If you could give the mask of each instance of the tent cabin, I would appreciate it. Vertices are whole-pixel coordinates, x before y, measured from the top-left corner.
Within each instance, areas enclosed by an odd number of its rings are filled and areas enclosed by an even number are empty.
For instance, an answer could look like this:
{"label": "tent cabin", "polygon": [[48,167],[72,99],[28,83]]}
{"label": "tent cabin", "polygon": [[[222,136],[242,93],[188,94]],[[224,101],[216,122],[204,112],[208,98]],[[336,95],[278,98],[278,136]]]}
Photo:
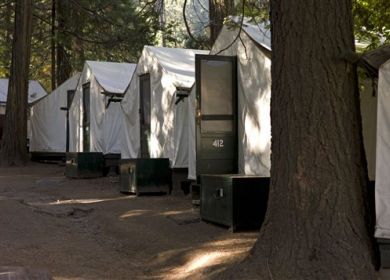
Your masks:
{"label": "tent cabin", "polygon": [[145,46],[138,63],[136,72],[121,103],[124,114],[124,131],[120,157],[124,160],[129,159],[147,159],[151,165],[158,161],[154,159],[167,159],[168,167],[172,168],[174,174],[183,173],[185,178],[187,173],[188,163],[188,96],[195,79],[195,54],[205,54],[209,52],[198,50]]}
{"label": "tent cabin", "polygon": [[[245,20],[241,29],[228,25],[224,25],[212,48],[209,56],[199,56],[196,60],[196,84],[192,90],[189,111],[192,115],[189,119],[189,169],[188,178],[195,181],[200,174],[212,174],[235,173],[270,177],[271,132],[270,109],[271,87],[271,55],[270,30],[263,24],[256,25]],[[239,31],[240,40],[235,40]],[[198,112],[194,110],[199,107]],[[236,83],[232,82],[235,78]]]}
{"label": "tent cabin", "polygon": [[120,157],[120,148],[122,128],[122,114],[120,103],[136,68],[136,64],[108,62],[86,61],[85,63],[78,82],[73,100],[69,109],[69,156],[71,162],[77,159],[71,157],[93,157],[93,153],[103,154],[105,167],[113,167],[117,166],[117,161]]}
{"label": "tent cabin", "polygon": [[[39,102],[43,98],[47,95],[47,93],[40,83],[34,80],[29,80],[28,99],[28,106],[30,107]],[[0,140],[2,137],[4,126],[6,107],[9,79],[4,79],[0,79]],[[30,120],[28,115],[28,131],[27,135],[29,139],[31,134],[30,129]]]}
{"label": "tent cabin", "polygon": [[65,154],[69,149],[68,113],[67,109],[70,105],[81,73],[77,73],[63,83],[38,103],[31,108],[31,128],[30,151],[32,160],[60,160],[65,158]]}
{"label": "tent cabin", "polygon": [[367,88],[368,90],[361,92],[361,103],[363,130],[363,135],[368,166],[369,179],[375,182],[375,199],[376,219],[375,236],[378,240],[381,256],[381,266],[385,268],[390,268],[390,252],[388,249],[390,245],[390,177],[389,172],[390,164],[390,150],[389,146],[390,140],[390,129],[389,125],[390,121],[390,99],[389,95],[390,91],[390,45],[385,45],[363,55],[362,59],[360,63],[365,69],[372,81]]}

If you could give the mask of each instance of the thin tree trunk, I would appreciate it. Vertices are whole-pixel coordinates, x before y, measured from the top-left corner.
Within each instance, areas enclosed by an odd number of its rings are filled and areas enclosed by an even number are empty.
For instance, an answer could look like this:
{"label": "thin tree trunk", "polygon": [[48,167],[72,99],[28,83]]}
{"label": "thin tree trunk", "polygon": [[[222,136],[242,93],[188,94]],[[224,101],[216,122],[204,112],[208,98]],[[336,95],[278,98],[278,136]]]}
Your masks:
{"label": "thin tree trunk", "polygon": [[3,8],[6,12],[3,12],[4,18],[3,16],[4,30],[4,34],[1,34],[5,37],[4,44],[4,50],[2,51],[1,62],[1,63],[6,71],[9,72],[10,68],[12,52],[12,36],[14,24],[13,25],[14,9],[12,2],[7,2]]}
{"label": "thin tree trunk", "polygon": [[209,3],[209,14],[210,36],[210,45],[213,45],[219,34],[223,26],[223,24],[225,17],[229,16],[232,14],[234,7],[234,1],[230,0],[210,0]]}
{"label": "thin tree trunk", "polygon": [[51,86],[53,91],[57,86],[56,79],[56,64],[57,66],[56,59],[56,39],[57,35],[56,24],[56,0],[52,0],[51,17]]}
{"label": "thin tree trunk", "polygon": [[15,26],[13,39],[12,58],[6,110],[5,128],[2,145],[1,162],[4,165],[15,165],[24,164],[28,158],[27,147],[27,137],[28,83],[28,79],[31,45],[32,23],[32,0],[17,0],[15,6]]}
{"label": "thin tree trunk", "polygon": [[57,53],[56,74],[56,81],[57,87],[64,82],[70,77],[72,70],[70,59],[69,51],[71,48],[71,37],[63,30],[67,30],[69,28],[70,12],[69,1],[57,1],[57,12],[58,30],[57,32],[58,36],[56,52]]}

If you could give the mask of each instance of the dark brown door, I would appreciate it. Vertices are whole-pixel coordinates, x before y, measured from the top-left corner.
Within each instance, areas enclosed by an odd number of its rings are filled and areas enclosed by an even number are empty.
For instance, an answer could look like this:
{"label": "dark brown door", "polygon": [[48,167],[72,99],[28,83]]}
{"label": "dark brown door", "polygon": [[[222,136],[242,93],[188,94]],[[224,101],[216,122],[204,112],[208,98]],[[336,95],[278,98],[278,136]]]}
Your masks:
{"label": "dark brown door", "polygon": [[236,57],[204,55],[196,55],[196,89],[197,93],[196,148],[196,161],[197,175],[204,174],[218,174],[237,173],[238,169],[237,128],[237,88]]}
{"label": "dark brown door", "polygon": [[82,128],[83,136],[83,152],[89,152],[90,150],[90,83],[88,83],[83,85],[83,96],[82,100],[83,112],[83,118],[82,122],[83,126]]}
{"label": "dark brown door", "polygon": [[150,135],[151,129],[151,97],[150,78],[150,74],[145,74],[140,77],[140,126],[141,154],[141,158],[149,158],[150,154],[148,146],[148,139]]}

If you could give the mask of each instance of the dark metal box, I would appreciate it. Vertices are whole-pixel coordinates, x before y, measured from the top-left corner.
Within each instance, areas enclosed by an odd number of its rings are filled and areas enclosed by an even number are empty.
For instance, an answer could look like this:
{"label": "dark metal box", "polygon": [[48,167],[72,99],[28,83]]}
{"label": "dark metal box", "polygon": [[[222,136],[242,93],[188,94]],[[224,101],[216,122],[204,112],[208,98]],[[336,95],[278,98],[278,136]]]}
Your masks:
{"label": "dark metal box", "polygon": [[168,158],[162,158],[146,159],[139,158],[137,159],[124,159],[120,160],[120,192],[125,193],[133,193],[137,194],[144,193],[169,193],[171,188],[171,182],[172,178],[169,160]]}
{"label": "dark metal box", "polygon": [[230,227],[233,232],[238,228],[247,229],[259,229],[264,219],[267,208],[270,178],[264,177],[241,175],[234,175],[202,175],[200,180],[201,188],[200,213],[203,220],[212,222]]}
{"label": "dark metal box", "polygon": [[380,256],[381,267],[384,268],[390,268],[390,239],[378,238],[377,241],[379,246]]}
{"label": "dark metal box", "polygon": [[99,152],[71,152],[66,154],[66,161],[65,176],[72,178],[93,178],[102,177],[103,173],[104,161],[103,154]]}

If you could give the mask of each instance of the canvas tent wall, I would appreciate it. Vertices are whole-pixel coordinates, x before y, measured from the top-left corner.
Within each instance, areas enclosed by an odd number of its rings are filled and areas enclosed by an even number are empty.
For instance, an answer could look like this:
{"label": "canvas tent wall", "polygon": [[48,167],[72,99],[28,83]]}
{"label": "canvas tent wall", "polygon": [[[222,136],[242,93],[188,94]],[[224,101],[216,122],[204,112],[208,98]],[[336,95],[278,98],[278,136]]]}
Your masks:
{"label": "canvas tent wall", "polygon": [[[240,40],[235,40],[240,28],[233,28],[225,25],[221,31],[210,53],[211,54],[230,56],[237,56],[238,94],[238,167],[239,173],[251,175],[270,176],[270,155],[271,133],[270,110],[271,86],[271,59],[270,32],[266,26],[262,24],[256,25],[252,24],[245,20],[240,36]],[[189,179],[196,179],[196,157],[195,128],[196,88],[194,87],[191,93],[191,105],[189,109],[191,116],[189,119]]]}
{"label": "canvas tent wall", "polygon": [[127,88],[135,70],[136,64],[125,63],[86,61],[77,86],[74,98],[69,111],[70,135],[69,152],[101,152],[104,154],[120,154],[120,142],[122,130],[122,113],[119,102]]}
{"label": "canvas tent wall", "polygon": [[[388,174],[390,158],[390,151],[389,147],[390,139],[390,129],[389,131],[390,115],[389,96],[390,90],[390,45],[384,45],[376,49],[364,53],[358,63],[361,68],[365,70],[367,77],[363,82],[363,90],[360,91],[360,101],[362,117],[363,139],[367,162],[369,181],[375,181],[375,194],[376,224],[375,236],[378,238],[385,238],[390,239],[390,178]],[[371,183],[369,187],[374,187]],[[374,191],[370,190],[369,194]]]}
{"label": "canvas tent wall", "polygon": [[377,110],[377,104],[378,100],[377,89],[377,80],[375,79],[365,78],[360,81],[360,88],[359,92],[360,100],[360,104],[362,120],[362,127],[363,139],[367,163],[368,175],[370,181],[375,181],[375,174],[376,170],[375,166],[376,156],[376,142]]}
{"label": "canvas tent wall", "polygon": [[146,74],[150,80],[145,82],[150,84],[150,132],[147,138],[147,147],[151,158],[170,158],[171,168],[188,168],[188,98],[184,98],[180,100],[178,90],[186,91],[190,89],[194,82],[195,70],[195,54],[207,54],[208,51],[168,48],[145,46],[138,63],[136,74],[133,78],[122,102],[122,108],[125,116],[124,121],[124,130],[121,153],[123,159],[141,157],[141,130],[139,110],[141,106],[140,95],[140,84],[142,77]]}
{"label": "canvas tent wall", "polygon": [[379,68],[378,88],[378,97],[377,128],[376,151],[375,195],[376,209],[376,227],[375,236],[378,238],[385,238],[390,239],[390,176],[389,172],[390,168],[390,105],[390,59]]}
{"label": "canvas tent wall", "polygon": [[[29,82],[28,97],[28,104],[30,107],[38,102],[44,97],[48,94],[47,93],[40,83],[34,80],[30,80]],[[7,79],[0,79],[0,138],[2,137],[2,133],[5,119],[6,106],[8,91],[8,86],[9,80]],[[30,122],[28,119],[28,138],[30,138],[31,133],[30,126]]]}
{"label": "canvas tent wall", "polygon": [[66,153],[66,111],[60,108],[67,108],[68,92],[70,90],[75,90],[81,73],[77,73],[62,84],[50,94],[44,98],[38,103],[32,107],[31,118],[31,129],[30,148],[30,152],[62,153]]}

